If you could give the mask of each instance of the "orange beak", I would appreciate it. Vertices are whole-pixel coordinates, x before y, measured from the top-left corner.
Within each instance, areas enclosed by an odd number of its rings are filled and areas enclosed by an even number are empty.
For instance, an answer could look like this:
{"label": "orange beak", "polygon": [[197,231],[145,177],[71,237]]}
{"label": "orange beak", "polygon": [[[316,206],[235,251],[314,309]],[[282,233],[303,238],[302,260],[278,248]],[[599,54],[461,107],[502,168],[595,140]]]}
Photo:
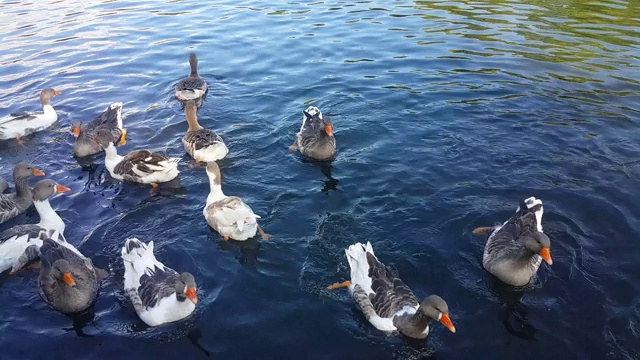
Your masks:
{"label": "orange beak", "polygon": [[72,287],[76,285],[75,281],[72,274],[68,272],[63,274],[63,280],[68,286]]}
{"label": "orange beak", "polygon": [[186,295],[194,304],[197,304],[198,301],[196,293],[196,289],[193,287],[189,288],[187,288]]}
{"label": "orange beak", "polygon": [[55,187],[57,193],[58,192],[69,192],[71,189],[65,186],[58,184],[57,183]]}
{"label": "orange beak", "polygon": [[552,265],[552,259],[550,253],[550,249],[545,247],[540,250],[539,255],[544,259],[547,264]]}
{"label": "orange beak", "polygon": [[44,176],[45,174],[44,172],[38,169],[34,168],[32,172],[33,174],[33,176]]}
{"label": "orange beak", "polygon": [[54,90],[54,96],[61,95],[61,92],[60,92],[56,90]]}
{"label": "orange beak", "polygon": [[328,135],[333,136],[332,125],[326,125],[325,127],[325,131]]}
{"label": "orange beak", "polygon": [[457,332],[456,331],[455,327],[452,322],[448,314],[442,314],[442,315],[439,321],[453,333]]}
{"label": "orange beak", "polygon": [[74,127],[72,130],[74,137],[79,137],[80,133],[80,128],[78,127]]}

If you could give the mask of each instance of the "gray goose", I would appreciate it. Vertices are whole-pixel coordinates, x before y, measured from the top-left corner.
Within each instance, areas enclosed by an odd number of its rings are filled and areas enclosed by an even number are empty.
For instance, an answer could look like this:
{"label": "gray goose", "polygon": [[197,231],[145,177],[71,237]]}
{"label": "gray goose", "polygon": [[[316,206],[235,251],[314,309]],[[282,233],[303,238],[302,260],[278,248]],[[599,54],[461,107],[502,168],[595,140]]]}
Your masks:
{"label": "gray goose", "polygon": [[84,311],[92,305],[97,296],[99,288],[99,282],[108,275],[104,270],[94,267],[91,259],[84,256],[74,247],[67,243],[63,245],[51,239],[45,239],[40,250],[41,265],[38,286],[41,298],[49,305],[56,310],[66,314],[71,314]]}
{"label": "gray goose", "polygon": [[386,266],[377,259],[369,241],[367,244],[357,243],[350,246],[345,251],[351,270],[351,280],[346,282],[333,284],[327,288],[332,289],[343,287],[348,287],[355,301],[367,319],[373,326],[382,331],[389,332],[397,331],[410,338],[421,339],[426,338],[429,332],[429,324],[433,321],[438,321],[455,334],[456,330],[450,318],[447,304],[439,295],[429,295],[420,304],[410,289]]}
{"label": "gray goose", "polygon": [[543,205],[541,200],[534,197],[530,197],[521,202],[516,211],[504,224],[494,227],[482,227],[474,229],[473,234],[489,233],[483,255],[483,267],[489,272],[508,285],[517,286],[526,286],[539,269],[542,259],[551,266],[552,262],[550,251],[550,240],[547,235],[543,233],[542,228]]}
{"label": "gray goose", "polygon": [[309,106],[303,113],[302,125],[299,132],[296,134],[296,138],[294,142],[288,149],[293,152],[297,150],[304,156],[317,160],[328,160],[334,157],[336,153],[336,141],[333,132],[332,122],[329,117],[324,116],[317,107]]}
{"label": "gray goose", "polygon": [[202,105],[202,100],[207,90],[207,84],[204,79],[201,78],[198,73],[198,60],[196,54],[192,52],[189,56],[190,72],[189,76],[181,80],[176,85],[175,96],[179,101],[195,100],[198,106]]}
{"label": "gray goose", "polygon": [[32,165],[23,163],[20,163],[15,166],[13,173],[13,177],[16,193],[0,194],[0,224],[4,223],[26,211],[33,204],[33,194],[27,182],[27,179],[33,176],[45,176],[44,172],[36,168]]}
{"label": "gray goose", "polygon": [[112,104],[108,107],[97,117],[85,126],[79,121],[72,122],[72,131],[76,139],[74,146],[74,153],[76,157],[82,157],[94,155],[104,150],[95,138],[96,132],[102,128],[112,134],[112,142],[122,145],[126,144],[125,138],[127,133],[122,124],[122,102],[118,102]]}
{"label": "gray goose", "polygon": [[10,268],[12,273],[14,273],[22,268],[38,257],[40,247],[44,238],[52,238],[66,244],[63,234],[65,229],[65,224],[58,214],[54,211],[50,204],[48,199],[56,193],[68,192],[70,189],[49,179],[44,179],[36,183],[33,194],[33,203],[41,220],[36,224],[30,224],[18,225],[0,232],[0,273]]}

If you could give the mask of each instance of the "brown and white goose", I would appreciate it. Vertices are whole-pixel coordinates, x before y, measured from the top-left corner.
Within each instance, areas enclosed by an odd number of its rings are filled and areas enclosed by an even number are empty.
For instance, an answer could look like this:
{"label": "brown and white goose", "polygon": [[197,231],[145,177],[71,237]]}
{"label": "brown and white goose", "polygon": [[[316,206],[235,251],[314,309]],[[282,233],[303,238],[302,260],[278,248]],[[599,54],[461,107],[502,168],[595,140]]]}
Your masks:
{"label": "brown and white goose", "polygon": [[16,193],[0,194],[0,224],[4,223],[26,211],[33,204],[33,194],[31,189],[28,184],[27,179],[33,176],[45,176],[44,172],[36,168],[32,165],[23,163],[20,163],[15,166],[13,173],[13,177]]}
{"label": "brown and white goose", "polygon": [[294,142],[288,149],[292,152],[297,150],[304,156],[317,160],[328,160],[334,157],[336,153],[336,141],[333,132],[333,127],[330,118],[323,116],[322,112],[316,107],[310,105],[303,113],[302,125],[299,132],[296,134],[296,138]]}
{"label": "brown and white goose", "polygon": [[6,117],[0,120],[0,140],[16,139],[21,143],[21,137],[47,128],[53,124],[57,119],[57,114],[50,102],[52,97],[62,94],[54,89],[49,88],[41,91],[40,100],[43,110],[42,112],[19,112],[13,113]]}
{"label": "brown and white goose", "polygon": [[179,81],[176,85],[175,97],[180,101],[195,100],[198,106],[200,106],[203,98],[207,90],[207,84],[204,79],[201,78],[198,73],[198,60],[195,53],[190,53],[189,58],[190,69],[191,69],[189,76]]}
{"label": "brown and white goose", "polygon": [[521,202],[516,211],[504,224],[494,227],[481,227],[474,230],[474,234],[489,233],[483,255],[483,267],[489,272],[505,283],[514,286],[524,286],[528,284],[539,269],[542,259],[551,266],[552,262],[550,251],[550,240],[547,235],[543,233],[542,227],[543,205],[542,201],[534,197],[530,197]]}
{"label": "brown and white goose", "polygon": [[445,301],[437,295],[428,296],[420,304],[410,289],[402,280],[392,273],[390,269],[378,260],[370,243],[365,244],[357,243],[350,246],[345,251],[351,270],[351,280],[331,285],[329,289],[348,287],[352,296],[367,319],[373,326],[382,331],[389,332],[397,331],[406,336],[418,339],[425,339],[430,331],[429,326],[432,321],[438,321],[455,334],[456,330],[450,318],[448,307]]}
{"label": "brown and white goose", "polygon": [[185,105],[185,114],[188,125],[187,133],[183,136],[182,140],[185,150],[197,163],[202,162],[207,162],[216,161],[224,158],[228,154],[228,149],[221,137],[213,131],[202,127],[198,122],[197,117],[197,108],[196,103],[192,100],[188,100]]}

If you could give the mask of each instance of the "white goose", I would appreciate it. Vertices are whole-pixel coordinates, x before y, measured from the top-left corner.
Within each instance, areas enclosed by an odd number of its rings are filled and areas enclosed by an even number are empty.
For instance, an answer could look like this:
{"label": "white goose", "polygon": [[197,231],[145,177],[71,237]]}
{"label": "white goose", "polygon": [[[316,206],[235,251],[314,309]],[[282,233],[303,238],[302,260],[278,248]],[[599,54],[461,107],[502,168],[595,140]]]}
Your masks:
{"label": "white goose", "polygon": [[179,274],[172,269],[167,267],[157,260],[153,253],[154,247],[153,240],[146,244],[135,238],[131,238],[126,240],[121,253],[125,268],[124,279],[124,291],[131,301],[140,319],[150,326],[155,326],[180,320],[188,316],[193,312],[198,301],[196,291],[196,285],[193,275],[187,272]]}
{"label": "white goose", "polygon": [[333,289],[341,287],[348,287],[354,299],[370,323],[381,331],[390,332],[398,331],[402,334],[411,338],[422,339],[426,338],[429,332],[429,325],[433,320],[438,321],[455,334],[456,330],[449,316],[448,307],[445,301],[437,295],[428,296],[419,304],[415,296],[407,286],[382,263],[376,257],[371,245],[368,241],[366,246],[360,242],[350,246],[345,251],[351,270],[351,281],[331,285],[327,289]]}
{"label": "white goose", "polygon": [[251,208],[242,201],[239,197],[233,196],[227,196],[222,192],[221,185],[222,180],[219,166],[214,162],[207,163],[206,172],[208,176],[210,185],[210,194],[208,195],[206,204],[203,210],[203,214],[208,224],[222,236],[224,240],[232,239],[241,241],[254,237],[258,231],[264,240],[270,239],[271,235],[265,233],[256,222],[261,216],[254,214]]}
{"label": "white goose", "polygon": [[54,89],[49,88],[41,91],[40,100],[43,108],[43,112],[21,112],[13,113],[6,117],[0,120],[0,140],[16,139],[21,143],[21,137],[47,128],[57,121],[57,114],[50,102],[51,98],[62,93]]}
{"label": "white goose", "polygon": [[132,182],[150,184],[155,188],[158,187],[158,183],[168,182],[174,179],[179,175],[178,165],[180,158],[170,158],[163,155],[146,150],[136,150],[129,153],[124,157],[119,155],[113,143],[113,136],[110,131],[101,129],[97,132],[96,139],[105,151],[105,166],[113,178]]}
{"label": "white goose", "polygon": [[46,179],[36,183],[33,193],[33,203],[40,217],[40,222],[36,224],[32,224],[18,225],[3,231],[0,234],[0,272],[10,269],[13,274],[28,264],[39,256],[39,250],[43,243],[43,240],[50,237],[55,240],[68,247],[72,246],[66,242],[63,235],[65,228],[65,224],[58,214],[54,211],[49,202],[48,198],[57,193],[67,192],[71,189],[58,184],[52,180]]}

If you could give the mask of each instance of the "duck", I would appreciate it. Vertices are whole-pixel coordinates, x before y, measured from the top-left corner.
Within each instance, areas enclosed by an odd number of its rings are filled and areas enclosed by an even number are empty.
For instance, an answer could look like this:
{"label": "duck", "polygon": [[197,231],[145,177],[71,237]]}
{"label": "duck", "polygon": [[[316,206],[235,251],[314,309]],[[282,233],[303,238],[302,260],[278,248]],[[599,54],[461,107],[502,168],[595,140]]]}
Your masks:
{"label": "duck", "polygon": [[189,56],[189,61],[191,72],[187,77],[179,81],[176,85],[175,97],[181,101],[196,100],[199,107],[202,103],[202,100],[207,90],[207,82],[198,75],[198,60],[196,54],[192,52]]}
{"label": "duck", "polygon": [[174,179],[179,175],[178,165],[180,158],[170,158],[158,153],[152,152],[148,150],[137,150],[130,152],[123,157],[118,154],[113,142],[113,138],[112,133],[103,129],[97,131],[95,139],[105,151],[105,165],[112,177],[118,180],[123,180],[136,183],[151,184],[153,188],[157,188],[159,183],[168,182]]}
{"label": "duck", "polygon": [[43,112],[20,112],[12,113],[7,117],[0,120],[0,140],[16,139],[20,143],[22,143],[22,137],[32,133],[40,131],[49,127],[56,121],[58,117],[56,112],[51,104],[51,99],[55,96],[61,95],[60,92],[52,88],[48,88],[41,91],[40,96],[40,101],[43,108]]}
{"label": "duck", "polygon": [[13,176],[16,193],[0,194],[0,225],[12,219],[26,211],[33,204],[33,194],[31,189],[28,184],[27,179],[34,176],[44,176],[45,173],[30,164],[20,163],[14,167]]}
{"label": "duck", "polygon": [[208,162],[206,166],[206,172],[209,179],[210,187],[210,191],[203,209],[203,214],[208,224],[222,236],[222,239],[226,241],[230,239],[241,241],[254,237],[257,231],[265,241],[272,236],[265,233],[261,227],[256,223],[260,216],[256,215],[252,210],[241,198],[234,196],[226,196],[221,189],[221,183],[222,179],[220,169],[216,162]]}
{"label": "duck", "polygon": [[188,100],[185,105],[185,114],[188,125],[188,129],[182,140],[186,152],[194,159],[196,163],[216,161],[222,159],[227,155],[229,151],[222,138],[213,131],[202,127],[198,122],[197,117],[197,110],[196,103],[192,100]]}
{"label": "duck", "polygon": [[74,153],[75,157],[84,157],[93,155],[103,151],[103,149],[98,142],[94,139],[96,130],[100,129],[104,129],[111,132],[113,142],[121,146],[126,144],[126,138],[127,132],[123,127],[121,111],[122,113],[123,102],[116,102],[107,107],[100,115],[83,127],[82,121],[74,121],[72,124],[72,131],[75,138]]}
{"label": "duck", "polygon": [[125,242],[121,252],[125,270],[124,275],[124,292],[131,302],[140,319],[150,326],[156,326],[177,321],[185,318],[193,312],[198,301],[194,276],[188,272],[179,273],[157,260],[154,254],[154,244],[152,240],[146,244],[136,238],[129,238]]}
{"label": "duck", "polygon": [[331,119],[323,115],[318,107],[310,106],[303,112],[302,126],[297,134],[293,144],[288,148],[292,152],[299,151],[302,155],[312,159],[323,161],[328,160],[334,157],[336,153],[336,141],[333,132],[333,128]]}
{"label": "duck", "polygon": [[327,289],[334,289],[347,286],[352,296],[367,319],[374,327],[384,332],[392,333],[397,332],[405,336],[416,339],[425,339],[430,331],[429,325],[434,321],[438,321],[454,334],[456,329],[451,319],[447,304],[439,295],[431,295],[427,297],[420,303],[407,285],[377,258],[370,242],[366,244],[358,243],[349,246],[345,251],[351,273],[351,280],[331,285]]}
{"label": "duck", "polygon": [[501,281],[511,286],[520,287],[529,284],[539,268],[543,259],[548,265],[552,265],[552,260],[550,252],[550,238],[542,231],[543,201],[534,197],[529,197],[520,203],[513,215],[501,225],[493,227],[480,227],[473,230],[475,235],[488,234],[488,238],[483,253],[483,267]]}
{"label": "duck", "polygon": [[40,250],[41,265],[38,281],[39,293],[44,302],[59,312],[66,314],[80,313],[89,308],[96,300],[98,293],[100,282],[108,276],[107,272],[94,266],[91,259],[81,254],[76,248],[69,244],[65,246],[50,238],[45,238]]}
{"label": "duck", "polygon": [[15,226],[0,232],[0,273],[10,269],[12,274],[26,266],[37,258],[44,239],[49,237],[62,242],[66,242],[63,236],[65,228],[65,223],[61,218],[53,209],[48,199],[56,194],[71,191],[68,187],[61,185],[50,179],[45,179],[37,182],[33,191],[33,204],[40,218],[39,222],[35,224],[27,224]]}

